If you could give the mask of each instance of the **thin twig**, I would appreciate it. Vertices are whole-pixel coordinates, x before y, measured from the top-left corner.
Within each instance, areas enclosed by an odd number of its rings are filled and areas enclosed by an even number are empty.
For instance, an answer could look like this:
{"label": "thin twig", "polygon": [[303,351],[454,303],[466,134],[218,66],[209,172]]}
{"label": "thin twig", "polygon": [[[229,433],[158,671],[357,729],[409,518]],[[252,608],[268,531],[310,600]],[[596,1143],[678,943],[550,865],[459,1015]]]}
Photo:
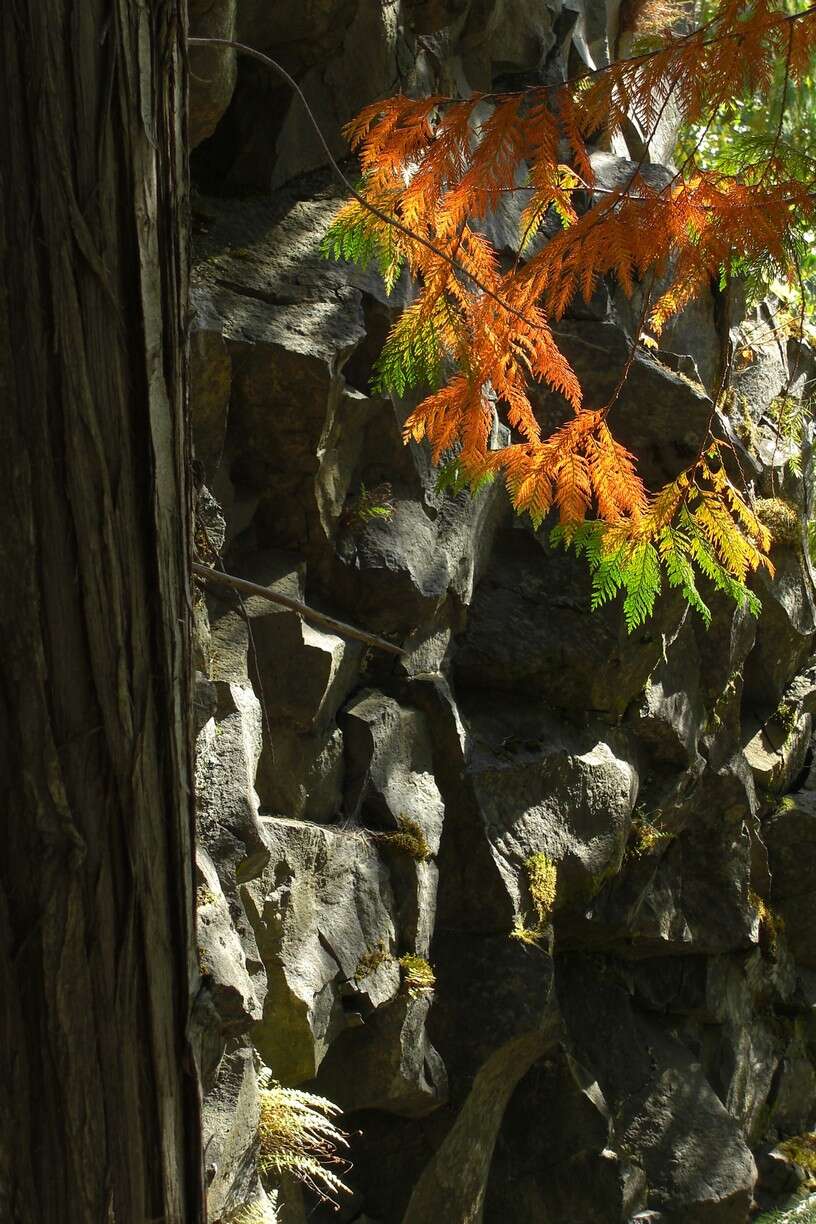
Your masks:
{"label": "thin twig", "polygon": [[387,652],[400,656],[406,656],[408,651],[366,631],[347,624],[276,591],[245,579],[216,570],[194,562],[192,569],[195,575],[205,580],[228,586],[240,592],[263,598],[297,612],[306,620],[329,628],[340,635],[354,639]]}
{"label": "thin twig", "polygon": [[482,292],[505,310],[533,328],[538,326],[523,313],[496,293],[462,264],[433,243],[368,201],[353,185],[344,173],[332,153],[321,128],[301,88],[291,75],[275,60],[254,48],[242,43],[229,39],[189,37],[187,43],[191,45],[220,45],[238,50],[271,68],[282,78],[297,95],[305,109],[308,118],[316,134],[331,168],[350,195],[370,213],[417,244],[421,245],[452,268],[466,276]]}

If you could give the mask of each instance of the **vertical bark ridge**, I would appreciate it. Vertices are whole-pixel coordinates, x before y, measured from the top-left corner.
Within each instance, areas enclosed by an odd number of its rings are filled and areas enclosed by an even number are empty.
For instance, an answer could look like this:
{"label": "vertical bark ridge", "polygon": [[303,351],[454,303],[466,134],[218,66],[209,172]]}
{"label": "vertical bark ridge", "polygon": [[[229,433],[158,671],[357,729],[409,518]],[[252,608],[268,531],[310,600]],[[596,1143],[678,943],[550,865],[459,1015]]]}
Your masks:
{"label": "vertical bark ridge", "polygon": [[197,971],[193,938],[189,606],[189,510],[185,311],[187,295],[184,19],[175,0],[19,0],[0,10],[0,515],[5,537],[0,553],[0,772],[4,785],[3,853],[0,857],[0,1220],[23,1224],[134,1224],[202,1219],[198,1090],[185,1032]]}

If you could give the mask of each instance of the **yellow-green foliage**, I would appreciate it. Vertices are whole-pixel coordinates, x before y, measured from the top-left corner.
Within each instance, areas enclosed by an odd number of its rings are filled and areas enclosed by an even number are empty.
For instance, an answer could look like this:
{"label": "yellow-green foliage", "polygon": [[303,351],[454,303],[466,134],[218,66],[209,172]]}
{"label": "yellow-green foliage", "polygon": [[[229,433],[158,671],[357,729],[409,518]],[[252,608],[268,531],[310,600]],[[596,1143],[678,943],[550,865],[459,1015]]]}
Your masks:
{"label": "yellow-green foliage", "polygon": [[342,1112],[334,1103],[313,1094],[284,1087],[272,1080],[269,1072],[265,1069],[260,1076],[259,1163],[261,1174],[273,1178],[289,1176],[303,1183],[323,1199],[335,1202],[337,1196],[350,1192],[334,1169],[344,1170],[347,1164],[339,1151],[348,1147],[347,1137],[332,1120]]}
{"label": "yellow-green foliage", "polygon": [[548,925],[554,906],[556,897],[557,871],[556,865],[543,853],[538,853],[529,857],[524,864],[528,874],[529,889],[537,915],[539,928]]}
{"label": "yellow-green foliage", "polygon": [[761,933],[765,935],[767,942],[767,947],[772,956],[776,955],[779,938],[784,930],[784,920],[769,907],[766,901],[753,890],[749,891],[749,900],[757,915],[759,921]]}
{"label": "yellow-green foliage", "polygon": [[384,482],[369,490],[361,481],[359,492],[341,516],[340,526],[362,526],[373,520],[389,521],[393,516],[394,510],[391,484]]}
{"label": "yellow-green foliage", "polygon": [[780,395],[768,406],[767,413],[773,422],[779,439],[793,446],[793,454],[786,465],[797,475],[801,475],[801,454],[804,426],[812,408],[809,402],[795,399],[790,396]]}
{"label": "yellow-green foliage", "polygon": [[789,501],[776,497],[758,499],[754,507],[757,517],[770,531],[773,543],[795,547],[801,544],[801,529],[799,516],[795,507]]}
{"label": "yellow-green foliage", "polygon": [[254,1203],[240,1208],[238,1212],[230,1218],[230,1224],[276,1224],[277,1216],[272,1209],[262,1204]]}
{"label": "yellow-green foliage", "polygon": [[816,1202],[811,1201],[803,1209],[797,1208],[780,1211],[776,1210],[756,1216],[752,1224],[816,1224]]}
{"label": "yellow-green foliage", "polygon": [[359,960],[354,976],[354,981],[359,982],[371,975],[384,963],[391,960],[391,955],[382,940],[379,944],[363,953]]}
{"label": "yellow-green foliage", "polygon": [[627,849],[628,854],[632,857],[639,858],[648,854],[662,842],[671,840],[671,834],[659,825],[646,819],[637,819],[633,825],[629,843]]}
{"label": "yellow-green foliage", "polygon": [[206,885],[201,885],[196,892],[196,908],[203,908],[216,902],[218,898],[214,892]]}
{"label": "yellow-green foliage", "polygon": [[434,971],[428,961],[418,955],[408,954],[399,959],[399,964],[402,971],[403,983],[410,995],[415,996],[425,991],[434,989],[436,982]]}
{"label": "yellow-green foliage", "polygon": [[774,814],[783,814],[796,810],[797,805],[795,800],[790,795],[786,795],[779,800],[774,810]]}
{"label": "yellow-green foliage", "polygon": [[788,1159],[799,1165],[812,1177],[816,1177],[816,1133],[811,1132],[790,1138],[778,1144],[777,1149]]}
{"label": "yellow-green foliage", "polygon": [[525,943],[537,946],[545,933],[545,928],[541,928],[537,926],[530,927],[526,925],[525,919],[521,914],[514,916],[513,926],[510,932],[510,937]]}
{"label": "yellow-green foliage", "polygon": [[432,853],[421,827],[417,821],[411,818],[402,815],[397,818],[398,830],[391,832],[376,834],[377,839],[386,843],[401,852],[418,861],[426,861],[432,857]]}
{"label": "yellow-green foliage", "polygon": [[557,867],[544,852],[540,852],[527,858],[524,863],[527,874],[529,891],[534,905],[536,920],[534,925],[528,926],[524,916],[516,915],[511,933],[511,937],[529,944],[537,944],[544,934],[550,921],[556,898],[557,884]]}
{"label": "yellow-green foliage", "polygon": [[785,732],[786,736],[790,736],[796,728],[798,720],[797,709],[795,705],[789,701],[783,700],[779,704],[774,714],[774,719],[782,728]]}

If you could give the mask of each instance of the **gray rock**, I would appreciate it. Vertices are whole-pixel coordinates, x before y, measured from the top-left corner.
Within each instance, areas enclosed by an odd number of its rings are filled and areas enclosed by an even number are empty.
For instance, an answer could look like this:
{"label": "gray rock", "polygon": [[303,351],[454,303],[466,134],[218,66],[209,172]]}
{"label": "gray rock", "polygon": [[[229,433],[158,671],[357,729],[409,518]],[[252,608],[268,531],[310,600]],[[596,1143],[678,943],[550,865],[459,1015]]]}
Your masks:
{"label": "gray rock", "polygon": [[226,1056],[219,1067],[216,1083],[205,1099],[203,1109],[203,1130],[205,1145],[205,1176],[208,1216],[216,1222],[223,1217],[228,1219],[233,1208],[258,1195],[258,1177],[253,1157],[257,1146],[257,1135],[260,1112],[260,1098],[254,1058],[249,1048],[240,1048]]}
{"label": "gray rock", "polygon": [[337,819],[342,809],[344,769],[343,736],[336,726],[311,734],[300,734],[287,723],[271,722],[267,726],[263,750],[259,761],[256,785],[262,809],[269,814],[325,823]]}
{"label": "gray rock", "polygon": [[[506,938],[449,936],[435,945],[439,1003],[442,1013],[436,1022],[437,1046],[448,1068],[456,1113],[452,1124],[417,1181],[403,1218],[404,1224],[421,1224],[434,1219],[479,1220],[482,1216],[492,1155],[504,1111],[515,1087],[534,1061],[554,1047],[558,1032],[557,1012],[551,1002],[552,960],[543,950],[524,947]],[[470,1016],[470,1025],[461,1025],[462,1015]]]}
{"label": "gray rock", "polygon": [[816,609],[814,605],[812,584],[799,555],[791,549],[776,548],[774,552],[775,576],[772,580],[764,573],[757,576],[754,584],[763,604],[763,614],[757,626],[756,644],[745,666],[744,687],[746,700],[755,710],[770,714],[790,682],[806,663],[816,631]]}
{"label": "gray rock", "polygon": [[263,834],[270,858],[265,874],[242,889],[242,898],[268,979],[263,1018],[253,1029],[253,1041],[277,1080],[292,1086],[313,1079],[331,1043],[353,1020],[343,1001],[358,996],[356,1011],[378,1007],[397,993],[401,978],[394,956],[384,957],[377,971],[358,982],[355,976],[379,948],[391,954],[396,945],[393,896],[388,873],[370,839],[352,829],[330,829],[293,821],[264,818]]}
{"label": "gray rock", "polygon": [[611,1115],[597,1082],[568,1053],[537,1063],[517,1087],[505,1115],[491,1173],[484,1219],[489,1223],[523,1224],[534,1219],[579,1219],[586,1224],[605,1224],[623,1219],[644,1202],[645,1180],[642,1173],[615,1152]]}
{"label": "gray rock", "polygon": [[692,627],[687,618],[665,659],[661,659],[646,683],[642,696],[632,712],[631,724],[641,742],[649,748],[657,760],[682,766],[690,764],[696,757],[700,730],[704,722],[704,708],[699,686],[700,665]]}
{"label": "gray rock", "polygon": [[781,794],[787,790],[801,771],[810,745],[812,730],[812,716],[808,713],[800,713],[798,717],[793,715],[792,725],[783,725],[779,717],[773,717],[762,725],[751,735],[751,731],[756,724],[755,718],[746,720],[746,733],[751,736],[743,749],[745,757],[753,773],[757,786],[770,793]]}
{"label": "gray rock", "polygon": [[244,951],[231,918],[227,901],[222,890],[216,869],[208,853],[200,846],[196,854],[198,886],[196,892],[197,930],[200,970],[208,980],[210,995],[219,1015],[221,1033],[225,1039],[236,1037],[246,1032],[254,1021],[260,1018],[261,1010],[254,987],[246,968]]}
{"label": "gray rock", "polygon": [[784,799],[764,824],[763,831],[768,850],[771,879],[771,904],[783,918],[785,939],[797,961],[811,968],[816,967],[816,887],[814,873],[816,850],[816,793],[808,791],[801,791]]}
{"label": "gray rock", "polygon": [[404,988],[392,1001],[377,1008],[363,1026],[348,1030],[335,1041],[321,1065],[313,1089],[339,1104],[346,1112],[374,1109],[409,1117],[421,1117],[442,1105],[447,1098],[447,1076],[442,1060],[428,1038],[425,1026],[433,997],[432,992],[425,990],[413,997]]}
{"label": "gray rock", "polygon": [[662,655],[665,643],[672,640],[685,612],[674,598],[661,599],[654,621],[628,635],[618,603],[590,613],[590,582],[586,562],[549,548],[544,539],[518,527],[498,533],[492,559],[475,593],[465,633],[457,640],[452,671],[458,688],[492,689],[542,698],[552,707],[599,713],[614,721],[620,718],[630,701],[640,692]]}
{"label": "gray rock", "polygon": [[764,1194],[776,1199],[795,1193],[803,1181],[802,1170],[780,1152],[771,1149],[759,1152],[757,1156],[757,1165],[758,1177],[757,1190],[758,1194]]}
{"label": "gray rock", "polygon": [[595,1076],[607,1100],[620,1144],[643,1168],[648,1180],[649,1205],[665,1212],[672,1222],[687,1224],[712,1220],[720,1224],[745,1224],[756,1174],[754,1162],[735,1120],[730,1116],[706,1079],[700,1062],[675,1038],[634,1011],[625,992],[615,984],[614,972],[603,975],[600,964],[575,958],[560,980],[559,994],[577,1054]]}
{"label": "gray rock", "polygon": [[536,738],[501,736],[513,727],[513,713],[496,704],[488,711],[469,712],[468,723],[474,745],[468,771],[498,874],[497,885],[506,889],[517,913],[531,912],[523,864],[532,855],[543,853],[557,866],[556,908],[594,895],[605,878],[620,868],[638,788],[638,775],[632,763],[618,756],[608,742],[589,732],[574,736],[539,712]]}
{"label": "gray rock", "polygon": [[254,787],[255,773],[261,749],[261,708],[252,690],[241,685],[220,681],[214,683],[217,704],[214,716],[204,726],[198,737],[196,768],[197,820],[198,838],[217,866],[218,874],[227,895],[233,895],[236,881],[248,878],[262,871],[269,858],[258,819],[258,799]]}
{"label": "gray rock", "polygon": [[444,806],[434,778],[432,747],[423,715],[417,710],[401,706],[393,699],[369,690],[365,690],[344,709],[342,719],[348,760],[346,780],[346,814],[385,829],[398,830],[400,819],[413,821],[421,828],[431,853],[438,850],[444,812]]}
{"label": "gray rock", "polygon": [[[190,149],[194,148],[214,132],[231,99],[236,79],[236,52],[228,47],[191,47],[189,130]],[[190,34],[197,37],[235,39],[236,16],[239,0],[191,0],[189,10]]]}

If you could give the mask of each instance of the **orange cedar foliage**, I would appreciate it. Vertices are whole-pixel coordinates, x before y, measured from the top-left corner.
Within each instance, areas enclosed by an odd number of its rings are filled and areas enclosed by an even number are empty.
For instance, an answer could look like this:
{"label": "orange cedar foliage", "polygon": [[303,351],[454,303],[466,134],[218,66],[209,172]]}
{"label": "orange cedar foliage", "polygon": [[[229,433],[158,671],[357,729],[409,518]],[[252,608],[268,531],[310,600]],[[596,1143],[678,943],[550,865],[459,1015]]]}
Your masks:
{"label": "orange cedar foliage", "polygon": [[[457,447],[460,470],[473,481],[502,470],[515,506],[540,520],[555,506],[563,524],[577,524],[590,512],[636,543],[668,529],[660,506],[679,514],[694,500],[693,523],[729,573],[740,582],[764,559],[762,534],[745,502],[728,481],[705,468],[703,458],[652,502],[636,472],[635,459],[614,440],[607,423],[609,404],[585,409],[578,380],[556,343],[551,326],[578,293],[589,299],[600,277],[615,276],[627,294],[648,274],[669,279],[653,308],[649,323],[655,332],[736,259],[752,262],[770,257],[784,267],[792,210],[814,215],[814,193],[789,178],[773,156],[744,177],[706,174],[691,160],[660,189],[648,185],[636,167],[626,187],[591,197],[590,207],[579,217],[572,196],[581,188],[592,194],[593,178],[587,140],[618,131],[634,115],[650,138],[670,101],[689,122],[703,122],[729,99],[769,83],[776,57],[785,53],[792,86],[808,71],[816,46],[816,5],[791,21],[775,0],[725,0],[713,21],[684,37],[667,34],[665,45],[558,88],[537,87],[518,94],[478,95],[464,100],[395,98],[372,104],[345,130],[364,171],[363,193],[379,210],[433,245],[434,251],[376,219],[363,219],[359,203],[348,205],[344,220],[384,246],[391,279],[403,259],[418,285],[418,297],[391,331],[391,359],[410,361],[419,344],[436,344],[439,367],[450,360],[459,371],[418,405],[405,422],[405,439],[428,439],[436,461]],[[502,273],[496,251],[472,225],[496,207],[502,194],[526,183],[531,191],[522,215],[518,259]],[[529,381],[539,381],[563,395],[575,415],[548,438],[542,438],[528,394]],[[522,252],[553,206],[564,228],[524,262]],[[522,440],[490,453],[488,440],[497,408]]]}

